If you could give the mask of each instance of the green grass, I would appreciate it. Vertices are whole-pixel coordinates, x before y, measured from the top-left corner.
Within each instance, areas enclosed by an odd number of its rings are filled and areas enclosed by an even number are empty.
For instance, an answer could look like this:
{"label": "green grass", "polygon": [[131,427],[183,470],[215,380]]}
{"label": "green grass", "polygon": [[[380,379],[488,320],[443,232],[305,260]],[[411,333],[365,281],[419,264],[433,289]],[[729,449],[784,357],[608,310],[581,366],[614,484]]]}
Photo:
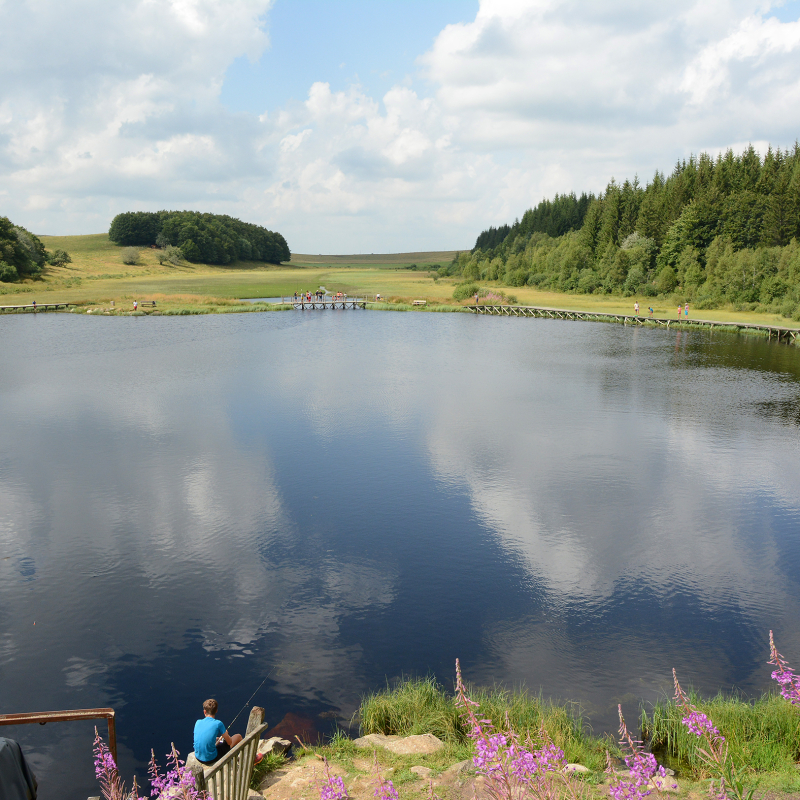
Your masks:
{"label": "green grass", "polygon": [[[774,773],[783,777],[785,783],[800,790],[800,777],[796,765],[800,752],[800,709],[778,695],[765,695],[754,701],[720,695],[705,701],[693,694],[692,699],[698,709],[709,716],[726,740],[733,764],[749,773]],[[657,703],[650,714],[642,710],[641,721],[642,732],[657,754],[665,754],[676,766],[679,771],[699,778],[707,775],[699,753],[700,740],[682,725],[681,719],[684,715],[674,702]]]}
{"label": "green grass", "polygon": [[250,784],[250,789],[257,789],[266,774],[281,768],[286,764],[288,760],[284,755],[273,753],[268,753],[259,763],[255,765]]}
{"label": "green grass", "polygon": [[[603,770],[606,747],[617,753],[616,744],[610,739],[590,736],[574,704],[560,705],[532,696],[526,691],[511,692],[498,688],[468,687],[471,698],[480,704],[477,711],[479,718],[490,719],[497,729],[507,729],[507,718],[512,728],[523,740],[529,735],[534,742],[540,741],[540,728],[544,727],[550,737],[564,751],[568,761],[581,763],[593,770]],[[358,714],[362,734],[373,733],[408,735],[430,732],[448,744],[458,747],[468,746],[467,730],[453,696],[448,693],[431,677],[423,679],[404,679],[393,688],[370,694],[362,700]]]}

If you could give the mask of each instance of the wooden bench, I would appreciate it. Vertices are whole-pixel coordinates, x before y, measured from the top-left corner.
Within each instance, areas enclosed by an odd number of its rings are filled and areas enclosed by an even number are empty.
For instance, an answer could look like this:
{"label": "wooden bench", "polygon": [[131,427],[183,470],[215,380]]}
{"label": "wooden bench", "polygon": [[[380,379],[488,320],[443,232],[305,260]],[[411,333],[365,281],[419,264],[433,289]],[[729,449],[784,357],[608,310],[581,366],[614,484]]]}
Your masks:
{"label": "wooden bench", "polygon": [[[193,753],[187,758],[186,767],[194,774],[196,787],[200,790],[207,791],[212,800],[247,800],[260,738],[268,724],[263,722],[265,709],[253,706],[249,717],[245,735],[242,741],[211,766],[205,766],[196,759]],[[102,800],[95,795],[87,800]]]}
{"label": "wooden bench", "polygon": [[142,307],[151,307],[155,308],[157,306],[157,302],[153,300],[149,301],[142,301],[138,304]]}
{"label": "wooden bench", "polygon": [[423,299],[419,299],[417,300],[413,300],[412,303],[413,306],[425,306],[427,303],[427,301]]}
{"label": "wooden bench", "polygon": [[255,706],[251,711],[244,739],[212,765],[205,767],[194,759],[186,764],[194,775],[197,788],[208,792],[212,800],[247,800],[260,737],[269,724],[263,722],[265,709]]}

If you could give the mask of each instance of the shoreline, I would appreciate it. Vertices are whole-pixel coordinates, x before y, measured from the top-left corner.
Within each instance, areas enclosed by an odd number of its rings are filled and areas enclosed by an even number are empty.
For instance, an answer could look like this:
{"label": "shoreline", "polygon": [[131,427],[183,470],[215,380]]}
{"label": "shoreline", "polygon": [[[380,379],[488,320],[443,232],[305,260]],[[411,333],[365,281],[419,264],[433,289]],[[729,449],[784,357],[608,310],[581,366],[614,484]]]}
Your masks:
{"label": "shoreline", "polygon": [[[479,316],[494,316],[548,318],[564,321],[582,321],[621,325],[627,327],[669,331],[701,331],[712,334],[743,335],[771,339],[775,336],[776,342],[800,346],[800,326],[783,325],[741,321],[725,321],[701,318],[646,317],[601,310],[593,311],[553,307],[539,307],[507,304],[490,306],[481,304],[476,311]],[[168,300],[161,306],[125,310],[115,305],[91,303],[57,304],[71,307],[47,310],[44,306],[49,304],[41,303],[36,311],[31,305],[17,305],[4,309],[0,303],[0,316],[36,313],[64,313],[111,317],[190,316],[239,313],[264,313],[296,310],[292,303],[254,302],[248,299],[236,301],[210,302],[195,305],[171,304]],[[422,306],[404,302],[388,302],[369,302],[363,310],[429,313],[476,313],[475,306],[463,305],[435,304]]]}

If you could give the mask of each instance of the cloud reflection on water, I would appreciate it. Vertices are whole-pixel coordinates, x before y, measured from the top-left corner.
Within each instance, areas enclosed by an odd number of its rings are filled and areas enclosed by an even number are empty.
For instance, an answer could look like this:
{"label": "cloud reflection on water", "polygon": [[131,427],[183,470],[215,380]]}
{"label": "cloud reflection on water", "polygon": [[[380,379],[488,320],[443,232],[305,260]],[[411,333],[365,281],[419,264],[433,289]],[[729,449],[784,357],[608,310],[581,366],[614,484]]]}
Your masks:
{"label": "cloud reflection on water", "polygon": [[[468,665],[472,681],[522,683],[551,695],[583,700],[603,726],[616,697],[656,697],[672,664],[705,690],[735,683],[753,689],[769,682],[761,653],[767,628],[781,629],[781,648],[797,653],[798,582],[785,567],[798,529],[798,432],[757,412],[758,404],[795,397],[797,382],[776,370],[697,362],[720,355],[698,338],[684,337],[677,352],[663,334],[596,326],[441,315],[287,314],[183,320],[99,320],[49,319],[7,327],[0,391],[0,544],[9,559],[0,561],[0,662],[15,710],[64,705],[118,705],[144,739],[141,697],[151,691],[170,709],[191,704],[211,681],[237,675],[229,697],[247,697],[243,683],[270,672],[269,691],[291,703],[329,704],[349,716],[361,693],[411,669],[438,669],[446,683],[456,655]],[[33,557],[34,579],[25,584],[17,567],[23,557]],[[133,683],[156,670],[148,687]],[[30,653],[47,652],[32,665]]]}

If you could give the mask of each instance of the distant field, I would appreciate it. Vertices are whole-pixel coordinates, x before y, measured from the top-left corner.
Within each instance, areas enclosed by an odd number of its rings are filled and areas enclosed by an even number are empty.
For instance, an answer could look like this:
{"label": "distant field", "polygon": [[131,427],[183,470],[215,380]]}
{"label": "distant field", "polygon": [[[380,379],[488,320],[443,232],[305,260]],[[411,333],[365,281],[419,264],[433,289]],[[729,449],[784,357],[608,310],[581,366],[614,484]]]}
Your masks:
{"label": "distant field", "polygon": [[[295,292],[313,291],[323,284],[330,292],[343,291],[350,295],[381,296],[391,302],[408,303],[414,299],[427,299],[430,303],[458,305],[452,296],[457,279],[437,277],[435,267],[451,262],[455,251],[416,252],[392,254],[323,255],[294,254],[290,263],[274,267],[247,261],[225,266],[186,263],[177,267],[158,264],[158,250],[142,248],[140,265],[128,266],[121,263],[122,248],[109,241],[107,233],[81,236],[40,237],[48,249],[60,248],[69,251],[74,262],[62,268],[47,267],[41,279],[20,284],[0,284],[0,305],[58,301],[107,308],[113,299],[116,309],[130,309],[133,300],[157,300],[160,309],[239,310],[251,307],[237,302],[248,298],[290,296]],[[606,295],[571,295],[541,291],[533,287],[496,287],[521,304],[631,314],[636,297],[625,298]],[[777,315],[727,310],[691,311],[690,317],[722,321],[759,322],[795,328],[799,325]],[[651,298],[638,297],[642,314],[652,304],[656,316],[677,316],[677,307]]]}
{"label": "distant field", "polygon": [[450,263],[459,251],[432,251],[428,252],[419,252],[388,254],[321,255],[292,254],[291,264],[306,265],[351,266],[408,265],[415,264],[421,266],[434,264],[438,266]]}

